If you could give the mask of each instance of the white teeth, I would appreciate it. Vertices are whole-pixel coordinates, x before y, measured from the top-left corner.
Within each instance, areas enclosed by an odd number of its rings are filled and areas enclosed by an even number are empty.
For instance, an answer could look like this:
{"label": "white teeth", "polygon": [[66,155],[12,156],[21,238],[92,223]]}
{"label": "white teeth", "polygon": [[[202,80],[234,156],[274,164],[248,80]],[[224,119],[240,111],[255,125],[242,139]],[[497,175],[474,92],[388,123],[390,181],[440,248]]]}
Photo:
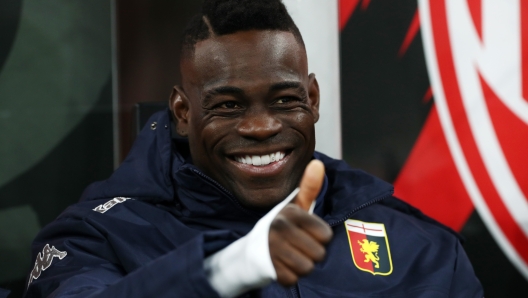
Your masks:
{"label": "white teeth", "polygon": [[261,157],[261,163],[262,165],[266,165],[270,163],[270,159],[271,159],[269,155],[264,155],[262,156]]}
{"label": "white teeth", "polygon": [[261,157],[259,156],[252,156],[252,164],[256,166],[262,165],[261,164]]}
{"label": "white teeth", "polygon": [[247,155],[245,156],[235,157],[235,161],[242,163],[256,166],[267,165],[273,162],[275,162],[283,159],[286,153],[282,152],[279,151],[277,152],[265,155],[257,156],[258,155],[251,156]]}

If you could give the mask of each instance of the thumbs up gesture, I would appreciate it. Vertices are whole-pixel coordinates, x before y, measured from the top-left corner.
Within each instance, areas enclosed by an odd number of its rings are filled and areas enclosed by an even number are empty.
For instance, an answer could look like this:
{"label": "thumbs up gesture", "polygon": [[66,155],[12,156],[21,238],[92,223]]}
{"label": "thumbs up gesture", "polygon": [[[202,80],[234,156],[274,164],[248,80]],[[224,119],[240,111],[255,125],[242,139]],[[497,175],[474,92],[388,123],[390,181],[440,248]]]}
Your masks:
{"label": "thumbs up gesture", "polygon": [[290,286],[296,283],[299,277],[309,274],[314,269],[314,263],[323,260],[325,256],[325,244],[331,240],[333,234],[331,229],[320,217],[308,213],[309,209],[319,193],[324,179],[324,165],[319,160],[312,160],[306,168],[299,186],[300,190],[295,199],[293,204],[289,204],[281,210],[273,220],[270,226],[269,233],[269,248],[271,259],[277,275],[277,282],[286,286]]}
{"label": "thumbs up gesture", "polygon": [[[315,262],[322,261],[325,255],[325,244],[329,242],[332,237],[332,230],[323,220],[309,212],[313,203],[320,191],[324,177],[324,166],[319,160],[313,160],[308,165],[300,182],[299,191],[295,190],[286,198],[259,220],[250,232],[225,248],[204,259],[204,268],[208,281],[221,297],[234,297],[253,289],[262,287],[274,280],[283,285],[287,286],[295,284],[300,276],[308,274],[313,270]],[[288,202],[295,196],[294,203]]]}

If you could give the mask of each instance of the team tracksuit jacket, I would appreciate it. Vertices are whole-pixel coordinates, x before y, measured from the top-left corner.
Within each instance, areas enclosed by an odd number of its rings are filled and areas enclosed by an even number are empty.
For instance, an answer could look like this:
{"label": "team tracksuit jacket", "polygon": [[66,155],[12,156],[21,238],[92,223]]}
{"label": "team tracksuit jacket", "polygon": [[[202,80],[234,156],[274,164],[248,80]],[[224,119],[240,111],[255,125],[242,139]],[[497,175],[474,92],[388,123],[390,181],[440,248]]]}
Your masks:
{"label": "team tracksuit jacket", "polygon": [[[59,217],[40,232],[33,243],[34,266],[28,278],[26,297],[218,297],[207,281],[203,266],[203,259],[248,233],[263,215],[245,208],[222,186],[204,174],[190,162],[188,145],[184,140],[172,138],[169,111],[163,111],[153,115],[138,137],[128,157],[109,179],[90,185],[83,194],[80,202],[66,209]],[[456,233],[427,217],[416,209],[392,196],[393,190],[391,185],[361,171],[352,169],[343,161],[333,159],[316,152],[313,156],[325,163],[326,175],[322,191],[317,199],[315,213],[332,227],[334,235],[327,247],[326,260],[316,264],[313,273],[300,279],[296,286],[287,288],[274,283],[244,295],[251,297],[483,297],[482,288],[463,249]]]}

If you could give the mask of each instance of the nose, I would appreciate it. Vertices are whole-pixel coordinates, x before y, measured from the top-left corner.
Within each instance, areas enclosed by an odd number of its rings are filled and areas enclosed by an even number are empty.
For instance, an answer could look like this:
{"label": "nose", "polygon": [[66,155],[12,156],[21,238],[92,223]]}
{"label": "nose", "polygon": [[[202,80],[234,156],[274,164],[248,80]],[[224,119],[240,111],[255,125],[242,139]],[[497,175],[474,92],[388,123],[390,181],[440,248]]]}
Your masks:
{"label": "nose", "polygon": [[282,129],[282,125],[281,121],[269,113],[267,112],[255,112],[244,115],[240,122],[237,124],[236,129],[239,134],[244,137],[262,141],[274,136],[279,133]]}

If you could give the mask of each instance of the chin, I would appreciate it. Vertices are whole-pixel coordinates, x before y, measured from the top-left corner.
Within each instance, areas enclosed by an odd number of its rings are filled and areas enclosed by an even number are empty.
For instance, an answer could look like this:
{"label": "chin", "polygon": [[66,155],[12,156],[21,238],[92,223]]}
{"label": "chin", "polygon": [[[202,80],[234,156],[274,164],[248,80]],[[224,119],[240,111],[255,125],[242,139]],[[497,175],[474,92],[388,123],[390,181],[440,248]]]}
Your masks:
{"label": "chin", "polygon": [[[260,189],[252,191],[244,191],[244,193],[236,195],[237,198],[241,204],[245,207],[249,209],[256,210],[269,210],[282,201],[292,192],[295,186],[289,187],[282,186],[278,186],[274,189],[266,190]],[[285,191],[278,192],[277,189],[284,189]]]}

